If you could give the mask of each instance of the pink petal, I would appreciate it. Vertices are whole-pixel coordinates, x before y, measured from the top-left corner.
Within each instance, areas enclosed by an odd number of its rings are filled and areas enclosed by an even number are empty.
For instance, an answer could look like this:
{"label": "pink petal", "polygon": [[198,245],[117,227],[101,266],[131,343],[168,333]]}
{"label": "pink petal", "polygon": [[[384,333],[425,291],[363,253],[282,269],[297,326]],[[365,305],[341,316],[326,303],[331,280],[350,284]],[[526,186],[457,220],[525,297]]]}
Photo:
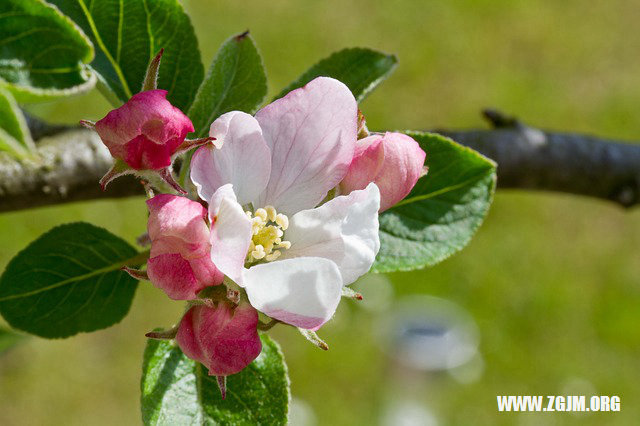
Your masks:
{"label": "pink petal", "polygon": [[206,287],[207,283],[201,282],[197,280],[189,262],[176,253],[172,254],[163,254],[149,259],[147,266],[147,273],[152,284],[156,287],[164,291],[171,299],[178,300],[191,300],[197,298],[197,293]]}
{"label": "pink petal", "polygon": [[240,372],[260,354],[262,346],[257,330],[258,314],[256,310],[246,303],[241,304],[234,308],[230,304],[219,302],[216,307],[198,306],[192,307],[182,318],[176,337],[176,341],[186,356],[199,362],[208,367],[209,375],[226,376]]}
{"label": "pink petal", "polygon": [[340,185],[341,191],[345,193],[366,187],[369,182],[373,182],[378,185],[381,195],[381,212],[393,206],[407,196],[415,185],[422,172],[426,155],[415,140],[403,134],[386,132],[386,134],[369,136],[357,142],[355,154],[348,173]]}
{"label": "pink petal", "polygon": [[177,146],[182,142],[175,138],[162,145],[156,144],[143,135],[138,135],[124,145],[124,161],[132,168],[138,170],[155,170],[167,167],[172,163],[171,157]]}
{"label": "pink petal", "polygon": [[298,212],[291,219],[284,237],[292,243],[290,249],[282,251],[281,259],[297,257],[320,257],[329,259],[336,263],[341,274],[344,285],[348,285],[369,271],[376,257],[380,246],[379,237],[378,211],[380,203],[380,195],[377,186],[371,182],[364,190],[353,191],[347,196],[339,196],[317,208]]}
{"label": "pink petal", "polygon": [[242,286],[242,272],[252,236],[251,221],[238,203],[231,184],[227,184],[219,188],[212,197],[209,207],[209,214],[212,225],[210,238],[211,248],[210,258],[217,268],[234,281]]}
{"label": "pink petal", "polygon": [[[152,90],[135,94],[129,101],[119,108],[113,110],[95,124],[95,128],[99,135],[114,157],[126,161],[131,167],[139,169],[155,169],[166,167],[170,162],[170,157],[185,138],[188,133],[194,131],[193,125],[188,117],[166,100],[166,90]],[[158,145],[163,146],[160,150]]]}
{"label": "pink petal", "polygon": [[207,145],[197,150],[191,162],[191,178],[198,190],[200,196],[204,201],[209,201],[215,191],[222,185],[231,183],[241,205],[254,201],[266,187],[271,168],[271,158],[270,151],[262,135],[262,131],[256,119],[250,115],[239,111],[233,111],[223,115],[212,123],[209,136],[216,138],[215,145]]}
{"label": "pink petal", "polygon": [[353,155],[357,134],[357,104],[349,89],[342,83],[334,79],[319,76],[302,88],[294,90],[284,97],[266,106],[255,115],[260,124],[265,140],[271,151],[271,173],[268,185],[257,204],[261,206],[272,205],[285,214],[292,214],[301,210],[315,207],[326,195],[328,191],[335,187],[346,174]]}
{"label": "pink petal", "polygon": [[384,163],[385,153],[383,142],[383,137],[380,135],[373,135],[357,141],[353,159],[348,172],[340,184],[342,193],[348,193],[356,189],[363,189],[376,178],[381,171]]}
{"label": "pink petal", "polygon": [[150,213],[148,223],[148,231],[151,241],[163,238],[173,237],[185,244],[198,245],[208,245],[210,232],[205,221],[207,210],[199,203],[184,197],[167,194],[160,194],[147,201],[147,205]]}
{"label": "pink petal", "polygon": [[342,288],[342,279],[337,264],[325,258],[303,257],[255,265],[243,273],[244,285],[251,305],[267,315],[295,326],[307,329],[317,329],[333,316],[340,300]]}
{"label": "pink petal", "polygon": [[210,258],[209,252],[205,256],[194,258],[188,260],[196,280],[206,286],[213,286],[221,284],[224,279],[224,274],[215,267]]}
{"label": "pink petal", "polygon": [[151,258],[148,263],[148,274],[150,279],[155,286],[162,289],[173,299],[184,300],[194,299],[199,291],[208,286],[217,285],[223,281],[223,275],[214,265],[210,259],[210,232],[205,220],[206,211],[202,205],[186,198],[167,194],[161,194],[147,201],[150,213],[148,223],[148,231],[151,242]]}

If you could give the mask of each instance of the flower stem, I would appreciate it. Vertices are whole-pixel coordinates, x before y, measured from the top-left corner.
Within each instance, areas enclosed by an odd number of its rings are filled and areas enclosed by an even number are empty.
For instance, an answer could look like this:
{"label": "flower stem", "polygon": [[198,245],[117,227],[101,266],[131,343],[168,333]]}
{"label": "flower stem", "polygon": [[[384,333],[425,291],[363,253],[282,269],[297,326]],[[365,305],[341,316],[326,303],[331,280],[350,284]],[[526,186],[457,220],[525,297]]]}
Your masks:
{"label": "flower stem", "polygon": [[262,323],[264,322],[259,321],[257,326],[258,330],[264,331],[268,331],[280,322],[282,322],[276,319],[273,319],[267,323]]}
{"label": "flower stem", "polygon": [[178,330],[179,324],[177,324],[170,329],[166,330],[153,331],[145,334],[147,338],[159,340],[170,340],[175,338]]}

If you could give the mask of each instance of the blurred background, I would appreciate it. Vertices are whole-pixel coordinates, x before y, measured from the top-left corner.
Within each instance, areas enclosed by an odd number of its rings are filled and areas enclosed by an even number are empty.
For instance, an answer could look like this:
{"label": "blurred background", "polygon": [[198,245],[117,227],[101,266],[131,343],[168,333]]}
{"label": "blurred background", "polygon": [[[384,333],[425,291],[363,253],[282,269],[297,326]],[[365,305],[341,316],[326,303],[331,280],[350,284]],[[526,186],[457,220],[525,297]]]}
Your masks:
{"label": "blurred background", "polygon": [[[292,422],[298,425],[439,425],[636,424],[640,415],[640,211],[626,211],[600,201],[563,195],[512,191],[500,191],[486,221],[467,249],[430,270],[363,277],[357,286],[365,302],[344,301],[334,319],[319,332],[331,347],[326,353],[310,345],[293,329],[277,326],[272,333],[282,346],[289,367],[293,393]],[[590,133],[613,138],[640,140],[640,38],[636,33],[640,7],[636,0],[539,0],[371,1],[226,1],[184,0],[185,7],[192,17],[206,67],[224,39],[249,28],[261,50],[268,73],[270,94],[274,94],[316,61],[343,47],[364,46],[396,54],[400,64],[394,75],[361,105],[371,129],[418,129],[482,127],[479,110],[491,105],[541,128]],[[21,345],[0,356],[0,425],[84,425],[139,424],[139,384],[145,331],[176,322],[183,308],[143,281],[127,319],[107,330],[55,342],[28,337]],[[145,229],[145,208],[141,199],[68,205],[0,215],[0,269],[24,246],[54,225],[79,220],[95,223],[133,242]],[[620,395],[621,413],[497,413],[496,395]],[[60,102],[28,108],[48,120],[75,123],[81,118],[100,119],[111,107],[95,92]]]}

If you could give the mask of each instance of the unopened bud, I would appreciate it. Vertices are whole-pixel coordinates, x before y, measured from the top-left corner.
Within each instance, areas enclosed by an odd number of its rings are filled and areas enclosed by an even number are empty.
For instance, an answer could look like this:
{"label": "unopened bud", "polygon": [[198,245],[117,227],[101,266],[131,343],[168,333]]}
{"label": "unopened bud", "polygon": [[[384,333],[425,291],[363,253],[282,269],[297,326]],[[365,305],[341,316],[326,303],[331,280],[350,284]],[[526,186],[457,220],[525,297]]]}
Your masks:
{"label": "unopened bud", "polygon": [[380,212],[388,209],[406,197],[422,175],[426,154],[415,140],[405,134],[388,132],[384,134],[375,134],[357,141],[355,153],[347,174],[340,184],[340,192],[346,195],[352,191],[366,188],[369,183],[373,182],[379,187],[381,199]]}
{"label": "unopened bud", "polygon": [[211,376],[226,376],[237,373],[243,369],[260,354],[262,346],[257,330],[258,318],[258,313],[248,302],[234,307],[230,303],[218,302],[214,308],[203,306],[194,306],[190,308],[181,320],[176,337],[176,341],[186,356],[199,362],[207,367]]}
{"label": "unopened bud", "polygon": [[192,300],[197,298],[199,292],[207,287],[221,284],[224,276],[210,260],[210,230],[206,222],[207,211],[200,203],[181,197],[168,194],[160,194],[146,202],[149,209],[148,232],[151,243],[151,256],[147,265],[147,273],[152,283],[167,293],[174,300]]}

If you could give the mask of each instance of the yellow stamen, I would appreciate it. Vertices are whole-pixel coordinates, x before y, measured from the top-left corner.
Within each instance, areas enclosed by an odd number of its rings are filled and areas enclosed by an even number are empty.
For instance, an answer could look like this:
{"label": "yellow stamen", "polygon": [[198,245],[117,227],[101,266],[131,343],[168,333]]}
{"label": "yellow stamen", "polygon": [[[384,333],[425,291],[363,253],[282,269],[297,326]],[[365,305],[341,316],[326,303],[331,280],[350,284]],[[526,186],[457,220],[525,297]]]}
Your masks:
{"label": "yellow stamen", "polygon": [[290,241],[283,241],[284,231],[288,228],[289,224],[288,217],[283,214],[278,214],[276,210],[272,205],[257,209],[255,212],[246,211],[247,217],[251,219],[252,231],[252,236],[246,260],[247,264],[250,264],[262,261],[270,262],[275,260],[282,255],[281,250],[285,250],[291,247]]}
{"label": "yellow stamen", "polygon": [[265,209],[267,213],[268,220],[272,222],[275,222],[277,214],[277,213],[276,209],[272,206],[266,206]]}
{"label": "yellow stamen", "polygon": [[259,217],[260,218],[265,222],[268,220],[268,216],[267,212],[264,208],[260,208],[255,211],[255,217]]}
{"label": "yellow stamen", "polygon": [[284,232],[287,229],[289,225],[289,221],[287,216],[283,214],[277,214],[275,221]]}
{"label": "yellow stamen", "polygon": [[270,261],[276,260],[281,254],[281,253],[279,250],[275,250],[277,251],[274,251],[270,254],[266,256],[265,255],[265,260],[269,262]]}
{"label": "yellow stamen", "polygon": [[291,246],[291,242],[287,241],[280,241],[282,242],[278,242],[276,247],[279,249],[281,248],[284,249],[289,249]]}
{"label": "yellow stamen", "polygon": [[251,256],[255,259],[262,259],[266,254],[263,246],[259,244],[257,245],[256,245],[254,250],[251,252]]}

